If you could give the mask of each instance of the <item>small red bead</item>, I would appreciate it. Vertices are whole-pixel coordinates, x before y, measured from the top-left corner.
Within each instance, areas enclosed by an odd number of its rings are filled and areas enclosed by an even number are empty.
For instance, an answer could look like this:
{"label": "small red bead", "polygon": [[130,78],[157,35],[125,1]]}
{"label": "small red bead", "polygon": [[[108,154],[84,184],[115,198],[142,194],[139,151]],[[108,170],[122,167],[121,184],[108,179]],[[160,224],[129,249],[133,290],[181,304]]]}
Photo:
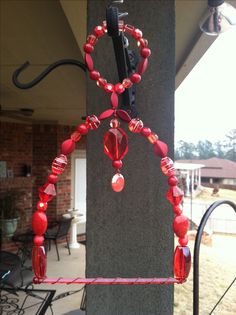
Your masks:
{"label": "small red bead", "polygon": [[151,50],[150,49],[145,47],[146,48],[142,48],[140,52],[141,56],[144,58],[148,58],[151,54]]}
{"label": "small red bead", "polygon": [[147,39],[141,38],[140,38],[138,42],[138,46],[139,46],[143,48],[148,46],[148,42]]}
{"label": "small red bead", "polygon": [[107,93],[111,93],[114,92],[114,86],[112,84],[108,83],[106,85],[105,83],[104,89]]}
{"label": "small red bead", "polygon": [[100,77],[100,73],[98,71],[94,70],[90,72],[90,78],[93,80],[97,81]]}
{"label": "small red bead", "polygon": [[138,40],[143,37],[141,36],[143,35],[141,30],[139,29],[134,29],[132,32],[133,37]]}
{"label": "small red bead", "polygon": [[97,80],[96,84],[97,82],[97,84],[100,88],[104,88],[104,87],[107,83],[106,79],[105,79],[101,77]]}
{"label": "small red bead", "polygon": [[116,169],[121,169],[123,164],[121,160],[115,160],[112,162],[112,166]]}
{"label": "small red bead", "polygon": [[179,238],[178,241],[181,246],[186,246],[188,243],[188,237],[186,234],[184,238]]}
{"label": "small red bead", "polygon": [[37,204],[37,210],[40,211],[46,211],[48,206],[47,202],[45,202],[39,201]]}
{"label": "small red bead", "polygon": [[101,26],[97,26],[94,28],[94,32],[95,36],[100,37],[104,35],[105,31],[105,29]]}
{"label": "small red bead", "polygon": [[91,44],[85,43],[87,44],[84,44],[83,48],[86,53],[90,54],[94,49],[94,48]]}
{"label": "small red bead", "polygon": [[67,139],[69,140],[64,141],[61,146],[61,153],[64,155],[68,155],[72,153],[74,151],[75,147],[75,142],[71,139]]}
{"label": "small red bead", "polygon": [[74,142],[78,142],[81,138],[81,134],[77,131],[75,131],[71,134],[70,138],[71,136],[71,138]]}
{"label": "small red bead", "polygon": [[48,182],[54,184],[58,181],[58,176],[55,174],[52,173],[48,175]]}
{"label": "small red bead", "polygon": [[175,234],[180,238],[184,238],[189,228],[189,222],[187,217],[183,215],[179,215],[175,217],[173,223],[173,229]]}
{"label": "small red bead", "polygon": [[148,137],[151,133],[151,129],[147,127],[143,127],[141,131],[141,133],[144,137]]}
{"label": "small red bead", "polygon": [[123,93],[125,89],[123,85],[120,83],[119,83],[115,85],[115,92],[119,94]]}
{"label": "small red bead", "polygon": [[88,126],[87,128],[86,124],[81,124],[77,126],[77,131],[82,135],[86,135],[88,132]]}
{"label": "small red bead", "polygon": [[33,243],[34,241],[34,245],[39,246],[41,246],[42,245],[44,241],[44,237],[42,236],[36,235],[35,237],[34,235]]}
{"label": "small red bead", "polygon": [[182,213],[182,209],[180,205],[173,205],[173,210],[176,215],[181,215]]}
{"label": "small red bead", "polygon": [[126,89],[131,87],[133,84],[129,78],[125,78],[122,82],[122,85],[125,87],[123,88],[127,88]]}
{"label": "small red bead", "polygon": [[141,80],[141,76],[137,73],[135,73],[131,75],[130,79],[132,82],[133,83],[139,83]]}
{"label": "small red bead", "polygon": [[178,179],[174,176],[170,176],[168,179],[168,184],[171,186],[176,186],[178,182]]}

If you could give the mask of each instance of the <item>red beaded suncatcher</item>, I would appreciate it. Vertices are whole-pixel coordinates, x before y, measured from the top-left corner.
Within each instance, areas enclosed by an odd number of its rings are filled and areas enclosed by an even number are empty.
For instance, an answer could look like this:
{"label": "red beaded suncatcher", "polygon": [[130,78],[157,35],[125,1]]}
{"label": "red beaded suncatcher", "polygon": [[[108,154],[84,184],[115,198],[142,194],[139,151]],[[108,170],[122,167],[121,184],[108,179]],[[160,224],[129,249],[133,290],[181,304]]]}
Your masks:
{"label": "red beaded suncatcher", "polygon": [[[70,135],[70,138],[63,142],[61,146],[61,154],[55,158],[52,164],[51,172],[48,176],[47,181],[43,186],[39,188],[39,201],[37,204],[37,209],[33,215],[32,220],[32,227],[35,234],[34,239],[34,244],[32,252],[32,264],[35,275],[34,279],[34,283],[65,283],[69,284],[73,283],[86,284],[166,284],[181,283],[185,281],[189,275],[191,264],[191,255],[188,245],[187,233],[189,226],[188,219],[182,213],[180,204],[183,198],[183,193],[177,185],[178,181],[175,175],[175,170],[173,161],[167,156],[168,148],[164,142],[160,141],[156,133],[152,132],[139,118],[135,118],[131,119],[129,115],[126,111],[118,109],[118,96],[133,85],[141,81],[141,76],[146,70],[148,63],[148,58],[151,54],[147,40],[142,37],[142,31],[130,25],[125,25],[120,20],[119,25],[119,30],[130,35],[136,40],[140,50],[141,59],[138,65],[137,72],[131,74],[130,78],[125,78],[122,82],[114,85],[106,81],[94,67],[91,55],[99,38],[103,36],[107,31],[105,22],[100,26],[95,27],[93,34],[88,36],[87,40],[84,46],[85,56],[85,61],[92,80],[96,81],[97,85],[110,95],[111,107],[98,116],[92,115],[86,117],[86,122],[77,126],[76,130]],[[61,278],[46,278],[46,259],[45,250],[43,244],[44,240],[43,236],[47,228],[47,217],[45,213],[49,203],[56,195],[55,183],[58,181],[58,176],[63,172],[67,164],[67,157],[74,151],[76,143],[91,130],[95,130],[99,128],[101,121],[111,117],[110,128],[104,135],[104,152],[109,157],[116,172],[111,181],[111,186],[114,192],[119,192],[123,190],[125,183],[124,178],[120,171],[122,167],[122,160],[128,151],[128,139],[126,133],[120,126],[120,121],[128,122],[128,129],[133,133],[141,134],[145,138],[152,144],[156,155],[161,158],[160,165],[162,171],[167,177],[169,186],[166,197],[172,205],[175,216],[173,223],[173,230],[178,238],[179,244],[175,249],[173,261],[173,267],[174,277],[166,278],[82,278],[69,279]]]}

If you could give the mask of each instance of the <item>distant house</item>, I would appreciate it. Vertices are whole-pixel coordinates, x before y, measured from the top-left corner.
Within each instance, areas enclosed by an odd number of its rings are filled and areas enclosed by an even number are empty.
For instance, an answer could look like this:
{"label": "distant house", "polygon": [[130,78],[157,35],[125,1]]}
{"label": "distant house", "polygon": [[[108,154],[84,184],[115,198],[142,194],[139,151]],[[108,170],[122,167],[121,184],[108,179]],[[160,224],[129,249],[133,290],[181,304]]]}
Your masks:
{"label": "distant house", "polygon": [[203,160],[179,160],[175,162],[180,163],[187,163],[204,165],[201,169],[201,182],[203,183],[223,185],[229,185],[236,186],[236,163],[226,159],[222,159],[214,157],[209,159]]}

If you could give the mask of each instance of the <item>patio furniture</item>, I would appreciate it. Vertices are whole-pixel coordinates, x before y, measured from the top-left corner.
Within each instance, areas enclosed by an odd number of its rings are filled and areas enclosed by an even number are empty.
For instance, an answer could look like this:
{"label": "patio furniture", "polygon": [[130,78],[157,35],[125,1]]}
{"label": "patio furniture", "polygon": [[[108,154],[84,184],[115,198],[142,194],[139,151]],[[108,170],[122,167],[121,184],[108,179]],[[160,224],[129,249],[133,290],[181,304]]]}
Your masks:
{"label": "patio furniture", "polygon": [[49,229],[48,228],[44,236],[46,241],[48,241],[48,245],[49,251],[51,248],[51,240],[53,240],[55,244],[56,248],[57,256],[59,262],[60,260],[60,258],[58,248],[57,241],[61,239],[66,239],[67,246],[69,254],[70,255],[71,254],[69,245],[68,234],[69,230],[71,226],[71,223],[73,219],[73,217],[68,217],[70,218],[62,218],[59,222],[58,220],[58,224],[55,228]]}
{"label": "patio furniture", "polygon": [[31,260],[31,255],[33,243],[33,234],[32,230],[30,230],[24,233],[18,234],[13,235],[12,240],[16,245],[18,249],[17,252],[17,254],[20,258],[23,265],[24,265],[27,260]]}

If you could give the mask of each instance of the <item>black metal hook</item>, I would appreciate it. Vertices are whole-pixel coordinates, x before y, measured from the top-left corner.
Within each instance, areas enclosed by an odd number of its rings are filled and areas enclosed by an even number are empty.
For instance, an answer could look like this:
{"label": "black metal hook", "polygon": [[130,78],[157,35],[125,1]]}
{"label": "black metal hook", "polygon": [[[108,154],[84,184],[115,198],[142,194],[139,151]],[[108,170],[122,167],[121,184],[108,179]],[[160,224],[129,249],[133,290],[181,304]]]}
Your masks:
{"label": "black metal hook", "polygon": [[52,71],[56,68],[63,65],[72,65],[77,66],[83,70],[84,71],[88,70],[87,69],[86,65],[79,61],[74,59],[63,59],[55,62],[51,64],[41,73],[35,78],[31,81],[27,83],[21,83],[18,78],[19,76],[30,64],[28,61],[26,62],[13,72],[12,80],[15,86],[21,89],[27,89],[31,88],[36,85],[42,80]]}
{"label": "black metal hook", "polygon": [[[119,17],[128,15],[127,11],[124,13],[120,13],[117,7],[115,7],[111,4],[106,11],[106,18],[108,35],[112,37],[118,72],[120,83],[131,74],[135,69],[138,63],[138,56],[132,51],[128,51],[128,41],[124,36],[123,32],[119,32]],[[134,85],[131,89],[127,90],[122,94],[123,98],[123,103],[121,108],[129,112],[129,113],[132,118],[138,115],[135,105],[135,88]],[[123,0],[113,1],[113,3],[123,3]]]}

